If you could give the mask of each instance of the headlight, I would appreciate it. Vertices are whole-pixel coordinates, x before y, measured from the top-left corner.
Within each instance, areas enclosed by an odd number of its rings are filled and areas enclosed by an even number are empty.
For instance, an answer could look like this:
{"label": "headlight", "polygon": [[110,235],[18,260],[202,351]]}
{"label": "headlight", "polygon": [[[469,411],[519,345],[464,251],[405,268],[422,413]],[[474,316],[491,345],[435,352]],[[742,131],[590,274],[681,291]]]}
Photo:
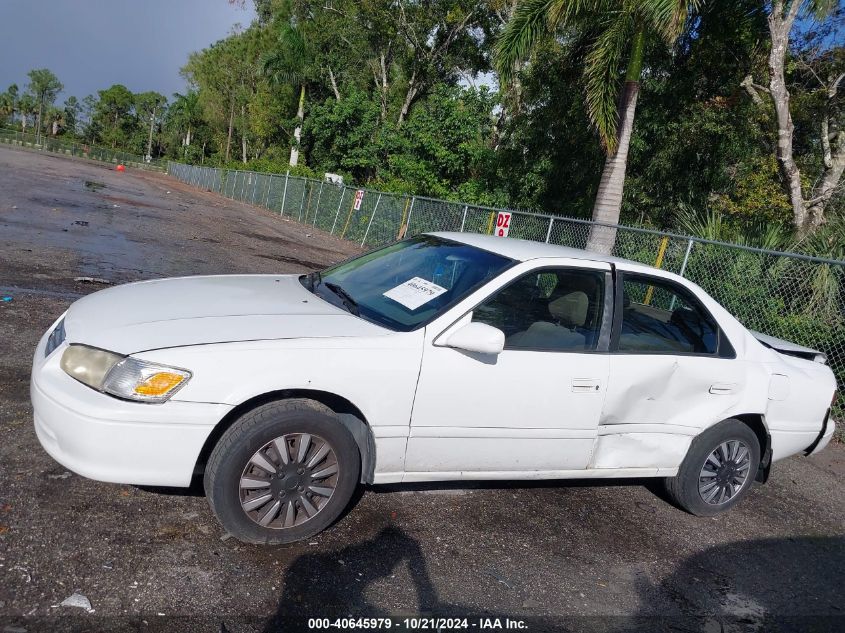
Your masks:
{"label": "headlight", "polygon": [[138,401],[158,403],[166,401],[191,378],[191,373],[186,370],[157,364],[82,345],[72,344],[63,353],[60,365],[67,374],[92,388],[121,398]]}
{"label": "headlight", "polygon": [[103,390],[118,397],[134,400],[149,402],[164,402],[188,381],[191,376],[189,371],[157,364],[133,358],[127,357],[115,365],[107,375],[103,384]]}

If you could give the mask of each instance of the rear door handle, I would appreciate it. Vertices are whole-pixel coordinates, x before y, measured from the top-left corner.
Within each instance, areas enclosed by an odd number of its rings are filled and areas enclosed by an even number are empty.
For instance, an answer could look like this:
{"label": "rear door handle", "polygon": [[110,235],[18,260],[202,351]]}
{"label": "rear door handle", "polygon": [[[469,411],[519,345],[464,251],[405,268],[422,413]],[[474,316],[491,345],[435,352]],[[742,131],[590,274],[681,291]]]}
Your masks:
{"label": "rear door handle", "polygon": [[710,386],[709,392],[710,394],[719,395],[729,395],[735,393],[736,387],[736,383],[716,383]]}
{"label": "rear door handle", "polygon": [[590,393],[599,392],[601,385],[601,381],[598,379],[573,378],[571,382],[571,391],[577,393]]}

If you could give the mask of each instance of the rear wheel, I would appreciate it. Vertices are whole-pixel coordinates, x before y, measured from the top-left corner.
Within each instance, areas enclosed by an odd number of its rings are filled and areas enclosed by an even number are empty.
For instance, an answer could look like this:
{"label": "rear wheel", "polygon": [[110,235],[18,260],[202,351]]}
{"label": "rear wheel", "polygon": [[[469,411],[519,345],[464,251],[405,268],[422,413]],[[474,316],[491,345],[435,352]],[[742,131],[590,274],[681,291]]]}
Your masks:
{"label": "rear wheel", "polygon": [[286,543],[310,537],[325,529],[337,518],[350,501],[358,482],[360,470],[360,456],[354,439],[331,410],[314,401],[293,399],[269,403],[249,412],[239,419],[223,434],[210,457],[204,476],[205,490],[213,511],[225,529],[239,540],[252,543],[273,544]]}
{"label": "rear wheel", "polygon": [[746,425],[735,419],[728,419],[706,430],[693,441],[689,451],[676,476],[665,481],[666,491],[674,503],[689,512],[699,516],[711,516],[722,512],[736,505],[752,486],[760,461],[760,447],[756,434]]}

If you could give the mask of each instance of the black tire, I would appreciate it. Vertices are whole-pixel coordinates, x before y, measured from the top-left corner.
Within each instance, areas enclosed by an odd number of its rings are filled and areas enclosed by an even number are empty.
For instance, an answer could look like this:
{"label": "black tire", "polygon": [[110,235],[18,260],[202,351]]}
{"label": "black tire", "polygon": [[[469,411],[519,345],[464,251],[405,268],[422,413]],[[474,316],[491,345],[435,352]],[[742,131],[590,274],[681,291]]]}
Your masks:
{"label": "black tire", "polygon": [[[693,440],[689,450],[675,477],[666,479],[664,484],[666,492],[672,502],[679,507],[696,516],[712,516],[728,510],[739,502],[752,487],[760,462],[760,448],[759,441],[754,431],[738,419],[727,419],[706,430]],[[699,483],[708,481],[700,478],[705,462],[718,447],[734,440],[739,441],[747,447],[749,458],[748,473],[739,490],[729,498],[721,503],[707,503],[699,489]]]}
{"label": "black tire", "polygon": [[[204,488],[212,510],[226,531],[239,540],[255,544],[284,544],[311,537],[329,527],[347,506],[359,482],[361,459],[355,440],[330,409],[315,401],[303,399],[288,399],[265,404],[243,415],[222,435],[211,454],[204,473]],[[281,465],[276,476],[266,475],[278,489],[265,491],[271,495],[269,505],[275,504],[277,494],[282,505],[275,521],[276,527],[262,527],[242,506],[242,496],[251,493],[243,491],[240,482],[256,453],[278,438],[286,436],[299,438],[306,434],[315,439],[314,450],[318,441],[328,444],[333,452],[331,456],[337,466],[336,474],[331,477],[334,487],[331,497],[308,519],[301,501],[294,503],[298,518],[305,517],[303,523],[282,527],[283,512],[292,497],[284,498],[287,479],[295,477],[294,487],[300,480],[293,471],[283,478]],[[291,488],[291,494],[314,501],[323,497],[311,496]],[[276,463],[281,464],[281,454],[268,447],[269,454],[279,457]],[[307,487],[311,482],[310,478],[302,484]]]}

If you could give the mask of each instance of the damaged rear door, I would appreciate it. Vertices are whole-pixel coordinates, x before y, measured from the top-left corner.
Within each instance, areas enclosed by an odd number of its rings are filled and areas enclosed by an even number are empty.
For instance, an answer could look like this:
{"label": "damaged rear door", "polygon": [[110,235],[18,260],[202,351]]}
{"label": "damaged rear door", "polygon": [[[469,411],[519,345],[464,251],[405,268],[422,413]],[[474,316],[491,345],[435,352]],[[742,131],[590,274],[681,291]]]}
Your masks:
{"label": "damaged rear door", "polygon": [[610,359],[608,390],[601,416],[598,437],[591,463],[591,468],[676,468],[683,459],[693,437],[705,426],[720,419],[740,398],[746,382],[745,364],[736,360],[733,348],[716,321],[692,291],[667,279],[617,270],[616,301]]}

